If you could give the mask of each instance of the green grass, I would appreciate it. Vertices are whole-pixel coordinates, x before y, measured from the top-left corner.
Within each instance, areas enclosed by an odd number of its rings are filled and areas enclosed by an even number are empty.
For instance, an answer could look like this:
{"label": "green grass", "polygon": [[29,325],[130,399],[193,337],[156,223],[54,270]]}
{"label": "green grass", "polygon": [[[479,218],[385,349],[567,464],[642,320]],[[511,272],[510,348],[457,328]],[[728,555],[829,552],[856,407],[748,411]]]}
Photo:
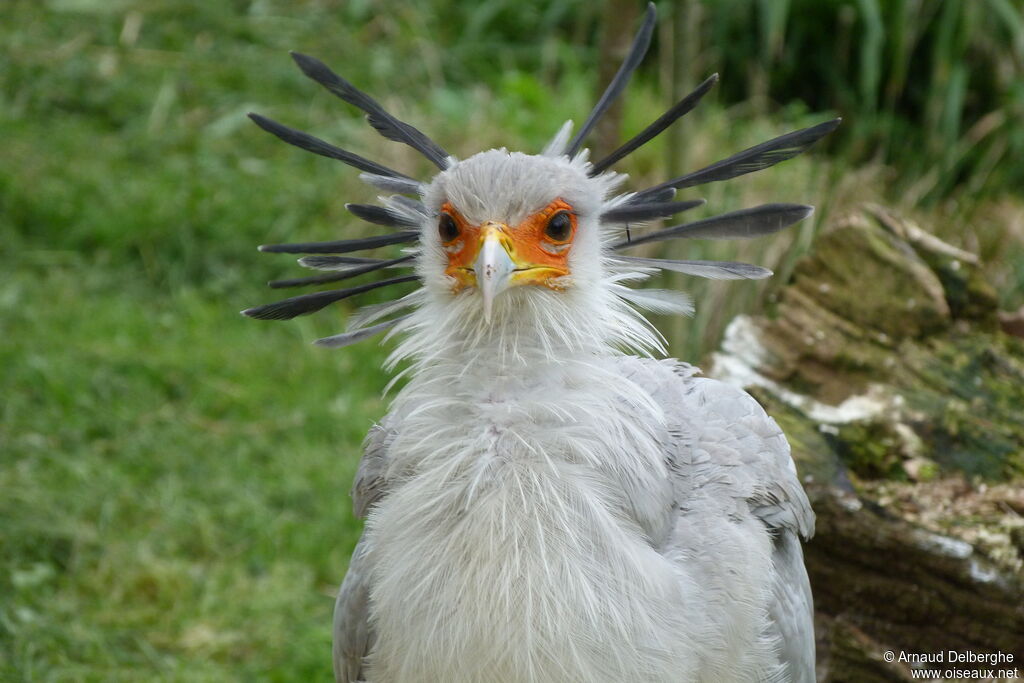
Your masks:
{"label": "green grass", "polygon": [[[379,14],[370,2],[171,2],[167,0],[10,0],[0,5],[0,141],[0,673],[2,681],[328,680],[331,598],[359,532],[347,495],[364,433],[386,409],[380,364],[387,351],[369,343],[337,353],[309,347],[308,341],[341,330],[344,309],[284,324],[244,320],[236,311],[270,299],[262,281],[298,272],[290,258],[256,254],[256,243],[373,234],[346,214],[342,202],[373,200],[352,169],[289,148],[249,125],[244,113],[254,109],[412,173],[429,171],[413,152],[375,137],[352,111],[302,77],[285,54],[291,47],[319,55],[461,156],[495,145],[538,150],[564,119],[583,117],[594,96],[596,14],[586,2],[387,5]],[[670,247],[676,258],[737,258],[776,267],[781,280],[822,224],[862,199],[883,197],[890,171],[877,165],[854,169],[842,159],[811,155],[734,182],[704,188],[710,213],[768,201],[811,202],[820,207],[814,221],[772,239],[736,245]],[[824,119],[798,103],[772,110],[712,99],[684,125],[686,164],[693,168],[776,134]],[[770,284],[679,281],[699,302],[696,319],[660,322],[678,355],[698,361],[736,312],[757,308]],[[947,231],[1002,258],[1006,302],[1020,301],[1024,277],[1006,255],[1019,248],[1001,227],[1021,214],[1012,201],[973,209],[961,202],[944,213],[975,227]],[[637,131],[668,104],[653,67],[641,74],[626,107],[625,130]],[[669,150],[661,140],[626,164],[636,188],[663,179]]]}
{"label": "green grass", "polygon": [[91,264],[73,262],[53,268],[24,267],[7,274],[0,294],[6,326],[18,333],[4,344],[0,359],[4,390],[0,514],[4,522],[0,540],[0,638],[4,680],[134,680],[156,676],[170,680],[315,680],[328,672],[331,597],[358,533],[346,493],[357,462],[361,437],[385,407],[379,396],[381,351],[369,345],[352,354],[328,354],[303,344],[315,333],[310,325],[266,326],[241,319],[211,292],[189,288],[162,293],[125,270],[113,274]]}
{"label": "green grass", "polygon": [[[347,494],[364,433],[383,412],[381,350],[370,344],[345,355],[311,349],[307,341],[339,328],[340,315],[282,326],[244,320],[236,311],[266,296],[259,283],[286,265],[257,257],[258,242],[326,232],[340,220],[339,188],[355,193],[351,173],[276,145],[246,123],[244,112],[262,102],[271,113],[308,122],[326,107],[292,70],[283,46],[262,44],[277,33],[238,12],[222,17],[197,5],[188,11],[150,3],[136,46],[126,47],[119,39],[127,14],[48,13],[25,2],[5,7],[4,36],[15,58],[4,65],[0,210],[0,388],[0,680],[327,680],[332,596],[358,534]],[[323,114],[331,133],[353,138],[354,117]]]}

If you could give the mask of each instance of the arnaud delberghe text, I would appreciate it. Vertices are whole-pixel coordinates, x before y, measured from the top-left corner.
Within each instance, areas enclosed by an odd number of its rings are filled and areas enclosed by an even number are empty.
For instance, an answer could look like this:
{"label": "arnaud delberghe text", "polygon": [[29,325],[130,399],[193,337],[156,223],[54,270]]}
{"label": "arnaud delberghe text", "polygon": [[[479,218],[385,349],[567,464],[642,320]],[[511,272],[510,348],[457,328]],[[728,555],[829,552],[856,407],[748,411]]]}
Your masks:
{"label": "arnaud delberghe text", "polygon": [[972,651],[942,650],[936,652],[926,653],[900,652],[899,657],[899,662],[915,663],[983,664],[993,666],[1008,663],[1013,663],[1014,659],[1013,653],[997,652],[987,652],[977,653]]}

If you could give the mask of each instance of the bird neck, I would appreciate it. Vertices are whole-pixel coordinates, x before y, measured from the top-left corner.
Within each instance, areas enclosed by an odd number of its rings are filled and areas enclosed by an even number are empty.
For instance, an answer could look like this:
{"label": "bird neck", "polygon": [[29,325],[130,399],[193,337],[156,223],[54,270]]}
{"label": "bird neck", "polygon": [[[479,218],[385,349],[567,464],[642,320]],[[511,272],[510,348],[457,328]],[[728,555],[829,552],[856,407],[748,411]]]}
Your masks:
{"label": "bird neck", "polygon": [[479,297],[473,290],[453,297],[447,294],[426,298],[398,330],[403,339],[389,360],[390,368],[402,361],[411,362],[413,374],[451,377],[518,376],[545,375],[571,363],[584,363],[621,354],[626,349],[645,355],[660,348],[658,334],[643,317],[619,298],[601,287],[555,291],[537,287],[521,287],[508,292],[496,301],[491,319],[484,318]]}

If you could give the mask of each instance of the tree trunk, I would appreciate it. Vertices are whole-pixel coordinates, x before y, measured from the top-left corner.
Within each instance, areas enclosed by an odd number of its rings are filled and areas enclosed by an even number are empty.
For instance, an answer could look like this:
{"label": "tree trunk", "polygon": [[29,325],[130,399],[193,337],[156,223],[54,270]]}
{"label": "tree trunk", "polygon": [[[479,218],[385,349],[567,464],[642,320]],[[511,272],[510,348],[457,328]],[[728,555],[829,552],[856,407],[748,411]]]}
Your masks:
{"label": "tree trunk", "polygon": [[[627,55],[632,42],[641,5],[635,0],[606,0],[603,11],[599,44],[598,80],[599,88],[595,98],[595,103],[616,73]],[[620,145],[624,97],[619,97],[609,108],[594,129],[594,140],[592,146],[592,160],[599,160]],[[581,126],[582,121],[576,123]]]}
{"label": "tree trunk", "polygon": [[[977,257],[941,242],[922,229],[877,207],[866,207],[823,234],[796,267],[771,317],[739,317],[731,323],[709,374],[748,387],[785,430],[818,518],[817,535],[806,547],[806,559],[816,601],[820,681],[910,681],[910,665],[900,654],[942,655],[944,661],[923,667],[955,670],[1024,668],[1024,418],[1024,341],[1001,331],[994,290],[984,279]],[[950,651],[1012,655],[1013,661],[993,665],[949,661]]]}

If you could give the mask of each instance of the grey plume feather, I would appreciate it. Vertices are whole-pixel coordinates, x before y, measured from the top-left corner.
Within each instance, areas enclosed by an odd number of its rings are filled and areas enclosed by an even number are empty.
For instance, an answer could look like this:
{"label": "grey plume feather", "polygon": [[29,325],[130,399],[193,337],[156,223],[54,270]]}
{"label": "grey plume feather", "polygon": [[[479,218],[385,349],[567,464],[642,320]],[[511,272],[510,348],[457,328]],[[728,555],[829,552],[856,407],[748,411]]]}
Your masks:
{"label": "grey plume feather", "polygon": [[693,109],[717,81],[719,77],[717,73],[712,75],[646,128],[603,159],[595,163],[589,172],[590,176],[598,175],[645,144],[665,130],[673,123]]}
{"label": "grey plume feather", "polygon": [[725,280],[744,279],[763,279],[772,276],[772,270],[755,265],[738,262],[699,260],[679,260],[648,258],[625,256],[619,256],[618,259],[638,265],[672,271],[709,279],[721,279]]}
{"label": "grey plume feather", "polygon": [[571,120],[566,120],[556,134],[543,150],[542,155],[546,156],[559,157],[566,153],[567,146],[572,130],[573,124]]}
{"label": "grey plume feather", "polygon": [[414,290],[413,294],[377,304],[364,305],[354,312],[347,321],[347,331],[355,331],[366,327],[391,314],[416,305],[415,301],[410,298],[423,290]]}
{"label": "grey plume feather", "polygon": [[416,257],[413,255],[408,255],[399,258],[354,266],[331,274],[271,281],[268,286],[275,289],[324,284],[352,278],[364,274],[387,268],[392,268],[411,261]]}
{"label": "grey plume feather", "polygon": [[379,236],[346,240],[318,242],[262,245],[258,247],[259,251],[271,253],[324,254],[335,254],[366,250],[396,244],[416,241],[420,234],[415,231],[402,231]]}
{"label": "grey plume feather", "polygon": [[657,202],[637,204],[629,203],[624,203],[601,214],[600,218],[604,223],[621,223],[639,222],[672,216],[704,204],[706,200],[700,199],[677,202]]}
{"label": "grey plume feather", "polygon": [[615,249],[622,249],[646,243],[680,238],[701,239],[744,239],[770,234],[789,226],[809,216],[813,211],[813,207],[793,204],[767,204],[727,213],[686,224],[674,226],[635,237],[628,241],[621,241],[611,246]]}
{"label": "grey plume feather", "polygon": [[648,3],[643,21],[625,60],[588,117],[567,147],[566,154],[571,158],[576,156],[589,132],[626,86],[648,50],[656,21],[656,11],[654,3]]}
{"label": "grey plume feather", "polygon": [[406,194],[419,195],[423,187],[423,184],[413,179],[405,177],[400,178],[368,172],[359,174],[360,180],[382,191],[395,193]]}
{"label": "grey plume feather", "polygon": [[331,290],[296,296],[276,302],[244,310],[243,314],[252,318],[264,320],[285,320],[315,312],[337,301],[382,287],[419,280],[417,276],[409,275],[339,290]]}
{"label": "grey plume feather", "polygon": [[448,168],[448,153],[436,143],[416,128],[399,120],[384,110],[378,102],[332,71],[320,61],[312,57],[292,51],[291,55],[305,75],[323,86],[338,97],[365,112],[369,123],[382,135],[388,139],[406,144],[416,150],[442,170]]}
{"label": "grey plume feather", "polygon": [[691,298],[686,293],[672,290],[656,289],[632,289],[625,286],[617,290],[620,297],[639,307],[655,313],[664,314],[691,315],[694,310]]}
{"label": "grey plume feather", "polygon": [[331,348],[340,348],[354,344],[385,331],[409,316],[406,315],[368,327],[365,327],[339,334],[319,339],[314,342],[315,345]]}
{"label": "grey plume feather", "polygon": [[249,113],[248,117],[262,129],[274,135],[286,143],[316,154],[341,161],[346,164],[376,176],[400,179],[420,185],[416,181],[396,171],[358,155],[332,145],[307,133],[289,127],[255,113]]}
{"label": "grey plume feather", "polygon": [[424,204],[420,201],[399,195],[395,195],[388,198],[388,202],[397,206],[409,213],[416,214],[421,216],[428,217],[430,213]]}
{"label": "grey plume feather", "polygon": [[307,268],[322,270],[342,270],[357,265],[379,264],[385,262],[385,259],[362,257],[336,256],[333,255],[315,255],[311,256],[305,256],[297,260],[300,265]]}
{"label": "grey plume feather", "polygon": [[799,155],[818,140],[835,129],[842,120],[837,118],[814,126],[789,133],[757,145],[699,170],[670,180],[638,193],[637,197],[645,197],[650,193],[669,187],[680,189],[729,179],[766,168]]}

